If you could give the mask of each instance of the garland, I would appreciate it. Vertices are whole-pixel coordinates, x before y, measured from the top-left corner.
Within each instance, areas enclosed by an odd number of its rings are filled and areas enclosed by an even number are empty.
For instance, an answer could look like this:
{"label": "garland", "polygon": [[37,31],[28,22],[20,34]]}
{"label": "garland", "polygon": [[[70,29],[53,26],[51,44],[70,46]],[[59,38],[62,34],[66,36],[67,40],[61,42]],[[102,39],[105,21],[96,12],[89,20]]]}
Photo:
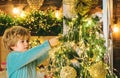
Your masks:
{"label": "garland", "polygon": [[7,15],[4,13],[0,13],[0,31],[1,29],[0,33],[1,33],[0,35],[2,35],[5,29],[10,27],[16,25],[22,26],[28,28],[31,32],[32,35],[39,36],[48,36],[53,35],[55,36],[61,33],[62,33],[63,24],[62,19],[63,18],[58,19],[56,18],[53,10],[49,10],[46,12],[35,10],[30,11],[32,12],[27,13],[25,17],[24,18],[20,17],[16,17],[14,18],[9,15]]}
{"label": "garland", "polygon": [[14,26],[13,21],[13,20],[11,16],[7,15],[2,12],[0,12],[0,35],[2,35],[4,33],[5,29],[11,27],[13,24]]}

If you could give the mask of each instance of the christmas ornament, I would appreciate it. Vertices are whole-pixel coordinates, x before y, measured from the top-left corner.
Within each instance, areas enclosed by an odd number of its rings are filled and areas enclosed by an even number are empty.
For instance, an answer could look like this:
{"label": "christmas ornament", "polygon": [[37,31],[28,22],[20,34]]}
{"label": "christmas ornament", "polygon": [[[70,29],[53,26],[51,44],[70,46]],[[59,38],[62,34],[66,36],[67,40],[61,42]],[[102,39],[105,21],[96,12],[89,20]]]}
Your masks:
{"label": "christmas ornament", "polygon": [[106,74],[107,72],[105,64],[101,61],[98,62],[89,67],[89,69],[88,69],[90,74],[92,77],[93,78],[106,78]]}
{"label": "christmas ornament", "polygon": [[68,66],[65,66],[64,68],[63,66],[60,72],[60,78],[76,78],[77,74],[76,70],[72,67]]}

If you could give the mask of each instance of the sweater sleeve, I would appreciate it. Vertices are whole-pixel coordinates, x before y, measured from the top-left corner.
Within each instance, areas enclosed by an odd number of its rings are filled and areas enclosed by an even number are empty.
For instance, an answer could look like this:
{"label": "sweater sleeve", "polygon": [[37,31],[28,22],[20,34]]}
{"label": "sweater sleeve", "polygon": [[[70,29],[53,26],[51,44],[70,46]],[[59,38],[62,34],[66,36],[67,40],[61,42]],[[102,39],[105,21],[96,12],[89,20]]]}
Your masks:
{"label": "sweater sleeve", "polygon": [[45,59],[47,57],[48,53],[48,52],[50,49],[51,48],[48,41],[45,41],[44,43],[40,45],[28,50],[25,52],[12,52],[8,55],[7,60],[7,70],[9,73],[9,74],[22,67],[28,64],[29,63],[30,63],[38,59],[39,58],[40,59],[41,57],[41,61]]}

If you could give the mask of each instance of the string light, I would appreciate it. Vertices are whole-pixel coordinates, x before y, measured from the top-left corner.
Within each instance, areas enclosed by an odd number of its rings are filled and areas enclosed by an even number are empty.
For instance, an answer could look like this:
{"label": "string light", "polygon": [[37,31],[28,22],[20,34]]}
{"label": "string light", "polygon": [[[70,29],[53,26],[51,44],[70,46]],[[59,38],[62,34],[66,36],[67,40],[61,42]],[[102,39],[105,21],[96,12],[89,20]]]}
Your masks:
{"label": "string light", "polygon": [[20,12],[19,8],[15,7],[17,8],[13,8],[13,13],[15,14],[19,14]]}
{"label": "string light", "polygon": [[59,12],[58,9],[55,13],[56,18],[59,18]]}
{"label": "string light", "polygon": [[119,27],[115,24],[113,28],[113,32],[115,32],[115,33],[119,32]]}
{"label": "string light", "polygon": [[22,16],[22,18],[26,16],[25,12],[23,10],[20,15],[21,18]]}
{"label": "string light", "polygon": [[61,10],[56,10],[55,13],[55,17],[59,19],[62,17],[62,13]]}

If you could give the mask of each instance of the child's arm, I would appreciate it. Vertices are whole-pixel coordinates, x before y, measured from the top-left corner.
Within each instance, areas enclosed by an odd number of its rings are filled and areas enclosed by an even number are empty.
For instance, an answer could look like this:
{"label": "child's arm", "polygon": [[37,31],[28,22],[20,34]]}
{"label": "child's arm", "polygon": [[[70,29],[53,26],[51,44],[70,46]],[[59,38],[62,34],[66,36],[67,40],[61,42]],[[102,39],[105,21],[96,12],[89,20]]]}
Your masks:
{"label": "child's arm", "polygon": [[52,47],[58,44],[59,42],[57,38],[52,38],[54,39],[50,39],[49,41],[46,41],[42,44],[31,49],[27,51],[22,53],[20,52],[13,52],[8,55],[7,60],[7,67],[8,69],[7,70],[11,72],[11,73],[20,68],[36,60],[38,60],[38,58],[40,58],[42,59],[38,61],[43,61],[46,57],[47,59],[48,53],[48,52],[51,48]]}
{"label": "child's arm", "polygon": [[[59,40],[57,39],[60,37],[55,37],[49,40],[49,42],[50,46],[53,47],[59,44]],[[36,65],[40,65],[39,64],[48,57],[48,53],[47,52],[45,53],[40,57],[36,60],[36,64],[37,63]]]}

